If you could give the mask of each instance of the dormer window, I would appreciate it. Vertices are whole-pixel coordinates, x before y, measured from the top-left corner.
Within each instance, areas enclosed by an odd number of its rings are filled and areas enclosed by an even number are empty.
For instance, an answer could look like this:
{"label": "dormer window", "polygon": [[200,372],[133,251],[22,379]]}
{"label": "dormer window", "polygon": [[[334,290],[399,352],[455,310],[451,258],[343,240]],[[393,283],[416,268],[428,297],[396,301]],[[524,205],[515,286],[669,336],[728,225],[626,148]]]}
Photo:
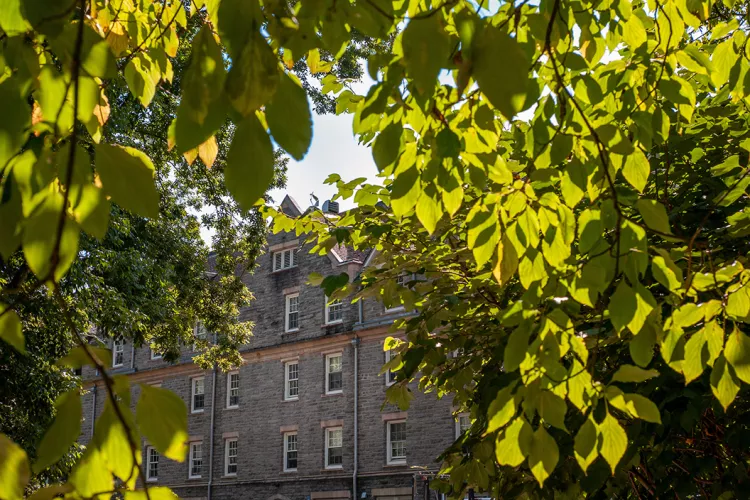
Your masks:
{"label": "dormer window", "polygon": [[273,253],[273,272],[288,269],[296,266],[295,248],[288,249],[279,251]]}

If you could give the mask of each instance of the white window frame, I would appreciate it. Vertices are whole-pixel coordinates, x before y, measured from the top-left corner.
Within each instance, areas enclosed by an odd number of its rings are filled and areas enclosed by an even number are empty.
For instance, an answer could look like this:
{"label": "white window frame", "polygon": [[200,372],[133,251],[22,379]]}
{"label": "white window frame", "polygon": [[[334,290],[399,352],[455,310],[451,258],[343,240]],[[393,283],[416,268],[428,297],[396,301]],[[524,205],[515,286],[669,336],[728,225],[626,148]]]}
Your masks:
{"label": "white window frame", "polygon": [[[300,313],[299,309],[300,301],[298,292],[294,293],[288,294],[285,297],[285,332],[288,333],[295,332],[299,331],[300,325]],[[293,328],[290,328],[290,315],[293,311],[290,311],[291,299],[296,297],[297,301],[297,308],[296,312],[297,316],[297,326]]]}
{"label": "white window frame", "polygon": [[233,472],[229,472],[230,460],[231,456],[230,453],[231,449],[230,447],[230,443],[235,443],[236,445],[235,450],[236,454],[232,457],[235,458],[235,463],[233,464],[238,470],[238,459],[239,455],[238,442],[238,438],[225,438],[224,472],[224,476],[232,477],[237,475],[237,470]]}
{"label": "white window frame", "polygon": [[295,450],[292,450],[297,453],[297,466],[298,466],[299,456],[298,442],[297,435],[297,431],[293,431],[289,432],[285,432],[283,435],[283,472],[297,472],[297,467],[291,468],[287,468],[288,460],[287,462],[289,450],[288,445],[289,437],[293,435],[295,438]]}
{"label": "white window frame", "polygon": [[[203,413],[205,409],[205,396],[206,392],[205,387],[205,376],[199,376],[191,378],[191,413]],[[195,408],[195,402],[196,390],[196,386],[198,381],[203,381],[203,407],[199,408]]]}
{"label": "white window frame", "polygon": [[469,420],[469,428],[465,429],[467,430],[469,429],[471,425],[471,421],[470,414],[468,413],[460,413],[456,418],[456,439],[457,439],[467,431],[462,431],[461,426],[461,418],[465,418]]}
{"label": "white window frame", "polygon": [[[334,353],[330,353],[325,355],[325,394],[339,394],[343,392],[343,352],[336,352]],[[342,379],[342,389],[337,389],[331,390],[329,385],[330,381],[330,374],[335,372],[330,372],[330,359],[334,358],[337,357],[341,358],[341,371],[340,371]]]}
{"label": "white window frame", "polygon": [[[331,427],[325,429],[325,469],[343,469],[343,427],[339,426],[340,427]],[[334,431],[339,431],[341,434],[341,440],[342,464],[329,464],[329,451],[330,447],[329,444],[330,434]]]}
{"label": "white window frame", "polygon": [[[297,266],[296,257],[296,247],[295,247],[285,249],[273,252],[272,257],[272,268],[273,272],[283,271],[284,270],[291,269]],[[290,265],[285,267],[285,259],[286,255],[289,255],[289,259]],[[280,256],[280,266],[277,266],[277,256]]]}
{"label": "white window frame", "polygon": [[[189,449],[188,472],[188,479],[197,479],[202,477],[203,461],[204,463],[203,454],[203,440],[199,441],[193,441],[189,443]],[[201,454],[200,458],[201,462],[200,469],[201,467],[201,474],[193,474],[193,463],[195,459],[195,445],[200,445],[201,450]]]}
{"label": "white window frame", "polygon": [[[385,385],[390,386],[396,383],[395,372],[388,370],[385,374]],[[385,354],[385,362],[386,364],[391,360],[393,355],[392,353],[393,349],[383,351]]]}
{"label": "white window frame", "polygon": [[[124,352],[125,340],[121,335],[113,339],[112,348],[112,368],[124,366]],[[117,362],[118,354],[120,355],[120,363]]]}
{"label": "white window frame", "polygon": [[[343,301],[339,299],[335,299],[331,301],[328,296],[325,296],[325,325],[331,325],[343,323]],[[340,311],[341,317],[337,319],[331,320],[330,315],[331,306],[336,305],[341,307]]]}
{"label": "white window frame", "polygon": [[[154,447],[150,446],[146,446],[146,480],[149,482],[154,482],[158,481],[158,472],[159,462],[160,456]],[[151,466],[154,462],[156,464],[156,475],[151,477]],[[152,459],[152,452],[156,453],[156,460],[154,461]]]}
{"label": "white window frame", "polygon": [[[240,373],[238,370],[234,370],[227,373],[227,387],[226,408],[230,409],[239,408],[239,377]],[[230,403],[231,399],[232,391],[232,376],[237,375],[237,389],[236,387],[237,395],[237,403],[233,405]]]}
{"label": "white window frame", "polygon": [[[194,338],[201,340],[208,340],[210,333],[205,327],[202,321],[200,320],[196,322],[194,330]],[[196,343],[193,343],[192,348],[193,351],[198,351],[198,347]],[[202,328],[203,332],[199,334],[199,332]]]}
{"label": "white window frame", "polygon": [[153,360],[158,360],[162,359],[163,355],[161,353],[157,353],[153,348],[154,347],[150,347],[150,359]]}
{"label": "white window frame", "polygon": [[[284,363],[284,401],[293,401],[299,399],[299,360],[289,360]],[[290,388],[289,384],[291,380],[297,380],[297,394],[293,396],[290,392]],[[290,379],[289,375],[291,365],[297,365],[297,379]]]}
{"label": "white window frame", "polygon": [[[406,424],[406,419],[401,419],[399,420],[393,420],[386,422],[387,426],[387,439],[386,443],[387,447],[387,465],[405,465],[407,462],[406,455],[403,457],[392,457],[392,448],[391,431],[392,425],[397,424]],[[408,453],[408,447],[407,449],[407,455]]]}

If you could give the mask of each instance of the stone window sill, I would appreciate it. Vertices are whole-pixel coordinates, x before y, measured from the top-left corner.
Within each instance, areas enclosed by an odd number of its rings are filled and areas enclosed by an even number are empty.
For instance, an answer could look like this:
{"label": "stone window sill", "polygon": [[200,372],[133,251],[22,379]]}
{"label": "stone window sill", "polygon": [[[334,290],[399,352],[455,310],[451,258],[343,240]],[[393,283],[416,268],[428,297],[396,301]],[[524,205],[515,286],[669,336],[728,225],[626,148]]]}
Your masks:
{"label": "stone window sill", "polygon": [[344,395],[343,391],[337,391],[339,392],[329,393],[325,393],[321,394],[322,399],[323,398],[334,397],[339,397]]}
{"label": "stone window sill", "polygon": [[386,464],[382,467],[387,468],[396,468],[407,467],[407,463],[405,462],[401,463],[394,463]]}

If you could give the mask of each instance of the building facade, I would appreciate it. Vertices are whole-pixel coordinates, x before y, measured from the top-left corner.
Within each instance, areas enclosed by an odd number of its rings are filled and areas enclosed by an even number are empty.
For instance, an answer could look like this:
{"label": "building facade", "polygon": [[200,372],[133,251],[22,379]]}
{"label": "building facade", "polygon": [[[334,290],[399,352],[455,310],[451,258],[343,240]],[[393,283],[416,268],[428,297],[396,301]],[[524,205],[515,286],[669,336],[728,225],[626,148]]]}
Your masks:
{"label": "building facade", "polygon": [[[388,328],[396,318],[408,314],[401,308],[387,309],[374,300],[329,304],[321,288],[304,284],[311,272],[327,275],[347,272],[353,279],[367,263],[367,256],[338,247],[325,256],[311,255],[294,234],[268,235],[268,249],[259,259],[257,269],[244,280],[256,298],[239,319],[256,323],[251,343],[241,349],[244,364],[232,372],[204,371],[191,362],[196,353],[188,345],[177,363],[167,363],[149,349],[118,343],[113,344],[113,374],[127,374],[133,384],[133,405],[138,401],[139,383],[157,384],[180,395],[188,405],[188,459],[181,464],[160,456],[147,442],[143,442],[143,475],[150,484],[170,486],[181,498],[206,499],[311,500],[353,499],[406,500],[442,497],[429,490],[427,482],[439,467],[437,456],[454,441],[465,420],[453,416],[451,401],[412,389],[415,397],[407,412],[384,404],[386,390],[393,381],[392,373],[378,374],[389,355],[383,350]],[[104,407],[104,388],[93,377],[84,396],[83,443],[93,435],[93,423]],[[281,207],[292,216],[300,215],[299,207],[287,196]]]}

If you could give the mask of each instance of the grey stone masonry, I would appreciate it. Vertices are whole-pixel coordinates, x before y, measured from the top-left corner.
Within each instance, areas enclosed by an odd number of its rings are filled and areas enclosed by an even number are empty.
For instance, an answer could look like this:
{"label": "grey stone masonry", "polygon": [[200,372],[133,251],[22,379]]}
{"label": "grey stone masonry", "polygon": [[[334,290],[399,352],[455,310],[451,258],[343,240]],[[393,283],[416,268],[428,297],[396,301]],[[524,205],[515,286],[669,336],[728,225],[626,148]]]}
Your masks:
{"label": "grey stone masonry", "polygon": [[[206,499],[308,500],[359,499],[399,500],[426,498],[427,481],[439,467],[436,457],[456,439],[456,426],[449,397],[441,400],[410,387],[416,397],[406,412],[385,404],[386,378],[378,373],[385,361],[384,342],[393,319],[408,314],[401,309],[386,311],[382,305],[371,299],[361,305],[344,299],[333,321],[326,322],[326,298],[321,288],[307,284],[310,273],[326,275],[346,273],[354,280],[369,257],[340,247],[324,255],[313,255],[294,234],[268,234],[267,250],[259,259],[254,272],[243,279],[256,298],[249,307],[241,311],[240,320],[255,322],[253,339],[241,349],[243,364],[235,372],[203,371],[192,363],[193,346],[185,346],[180,362],[173,364],[153,358],[149,349],[125,345],[123,365],[112,371],[129,375],[132,385],[132,405],[137,404],[141,384],[158,384],[183,398],[188,409],[189,450],[186,462],[179,463],[159,456],[157,477],[148,478],[148,443],[143,442],[143,472],[149,483],[169,486],[183,498]],[[93,421],[103,411],[106,391],[95,373],[85,372],[87,391],[83,397],[84,420],[80,441],[85,444],[93,434]],[[296,469],[289,470],[290,456],[285,457],[285,434],[295,434]],[[202,377],[203,410],[192,412],[194,380]],[[294,251],[293,266],[274,270],[274,252],[289,253]],[[296,330],[289,331],[288,309],[289,296],[297,294]],[[289,396],[288,364],[296,364],[296,395]],[[297,204],[287,196],[281,207],[292,215],[300,215]],[[239,378],[230,398],[230,372]],[[357,462],[355,467],[355,417],[357,422]],[[356,360],[357,406],[355,410],[355,356]],[[389,447],[397,456],[389,462]],[[392,431],[393,443],[389,443],[389,424]],[[431,492],[428,498],[442,498]]]}

